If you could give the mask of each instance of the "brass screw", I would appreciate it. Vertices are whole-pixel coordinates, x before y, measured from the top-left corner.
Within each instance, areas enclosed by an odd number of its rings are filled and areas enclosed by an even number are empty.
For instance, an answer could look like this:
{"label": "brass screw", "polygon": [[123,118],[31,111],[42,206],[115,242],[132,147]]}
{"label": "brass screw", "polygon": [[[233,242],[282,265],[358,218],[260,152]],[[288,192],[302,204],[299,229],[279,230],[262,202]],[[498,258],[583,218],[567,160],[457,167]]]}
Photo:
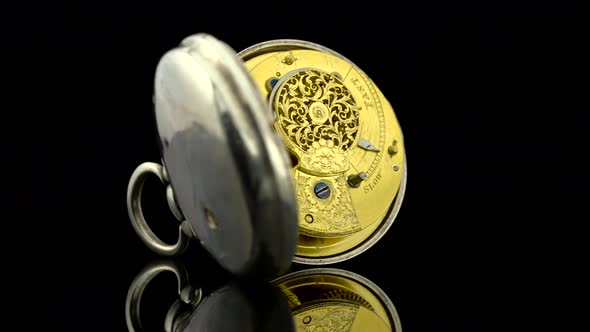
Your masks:
{"label": "brass screw", "polygon": [[295,58],[293,55],[289,54],[290,55],[285,56],[282,62],[287,65],[292,65],[296,59]]}
{"label": "brass screw", "polygon": [[272,78],[267,79],[265,83],[266,90],[269,92],[273,91],[272,90],[279,80],[279,79],[275,77],[270,77]]}
{"label": "brass screw", "polygon": [[362,172],[361,172],[357,174],[350,174],[347,180],[348,183],[351,187],[356,188],[360,187],[361,182],[365,180],[367,177],[366,173]]}
{"label": "brass screw", "polygon": [[390,155],[392,157],[399,152],[399,149],[397,145],[397,140],[394,140],[392,146],[391,144],[388,148],[388,152]]}

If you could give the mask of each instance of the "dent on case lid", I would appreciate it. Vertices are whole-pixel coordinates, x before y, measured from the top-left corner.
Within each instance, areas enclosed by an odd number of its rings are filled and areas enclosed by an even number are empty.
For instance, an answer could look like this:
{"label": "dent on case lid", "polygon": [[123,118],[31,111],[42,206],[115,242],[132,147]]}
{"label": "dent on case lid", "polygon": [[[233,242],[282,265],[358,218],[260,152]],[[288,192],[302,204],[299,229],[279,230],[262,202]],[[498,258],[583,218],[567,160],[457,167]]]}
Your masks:
{"label": "dent on case lid", "polygon": [[289,160],[280,140],[273,131],[271,115],[260,93],[235,53],[229,46],[209,35],[199,34],[186,38],[179,47],[168,52],[161,59],[156,70],[154,91],[155,113],[163,159],[176,200],[192,231],[219,263],[231,272],[241,273],[253,270],[266,274],[284,272],[290,264],[295,250],[297,234],[297,217],[295,193],[289,168]]}

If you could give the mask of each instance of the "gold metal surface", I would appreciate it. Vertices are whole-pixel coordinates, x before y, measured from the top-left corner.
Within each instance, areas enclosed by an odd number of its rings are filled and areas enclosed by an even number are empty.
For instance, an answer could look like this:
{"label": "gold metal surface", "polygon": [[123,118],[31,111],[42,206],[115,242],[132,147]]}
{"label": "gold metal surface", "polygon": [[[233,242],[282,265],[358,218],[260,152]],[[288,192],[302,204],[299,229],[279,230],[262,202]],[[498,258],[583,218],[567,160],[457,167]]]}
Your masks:
{"label": "gold metal surface", "polygon": [[[345,85],[334,75],[317,70],[303,69],[298,71],[293,71],[281,81],[274,97],[271,102],[277,114],[275,129],[281,134],[291,153],[295,155],[298,161],[296,177],[298,203],[300,214],[304,216],[310,215],[314,217],[313,222],[300,223],[300,233],[318,237],[339,237],[359,231],[360,227],[347,186],[344,175],[350,168],[349,160],[351,152],[358,138],[360,108]],[[314,192],[314,187],[319,181],[327,184],[331,192],[327,199],[319,199]]]}
{"label": "gold metal surface", "polygon": [[381,332],[389,331],[401,332],[401,326],[397,314],[393,305],[384,293],[376,286],[366,279],[348,271],[333,269],[313,269],[297,272],[280,278],[273,283],[285,296],[291,310],[297,331],[303,332],[320,331],[343,332],[370,331]]}
{"label": "gold metal surface", "polygon": [[376,234],[382,224],[387,220],[405,174],[405,155],[401,130],[392,108],[379,89],[359,68],[345,58],[326,51],[284,45],[253,53],[244,59],[247,68],[275,114],[274,128],[281,136],[285,145],[292,155],[294,180],[296,184],[300,231],[296,256],[315,258],[335,256],[352,251]]}

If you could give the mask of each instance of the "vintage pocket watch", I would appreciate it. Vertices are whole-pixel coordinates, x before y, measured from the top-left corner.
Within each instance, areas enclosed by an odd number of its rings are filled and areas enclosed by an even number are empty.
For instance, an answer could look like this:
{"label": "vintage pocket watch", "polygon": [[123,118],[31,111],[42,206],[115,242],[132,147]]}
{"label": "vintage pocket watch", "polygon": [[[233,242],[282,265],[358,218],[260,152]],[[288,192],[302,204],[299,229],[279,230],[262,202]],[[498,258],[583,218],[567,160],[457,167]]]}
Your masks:
{"label": "vintage pocket watch", "polygon": [[[255,45],[237,53],[224,43],[205,33],[187,37],[180,46],[166,53],[157,66],[154,85],[155,114],[163,165],[145,162],[135,170],[129,183],[127,198],[130,219],[139,236],[153,250],[166,256],[183,252],[191,238],[197,238],[220,264],[234,274],[256,271],[269,275],[285,272],[292,261],[309,264],[325,264],[339,262],[360,254],[379,240],[393,223],[403,199],[407,175],[403,136],[391,105],[369,77],[345,57],[323,46],[301,40],[276,40]],[[156,174],[167,185],[168,203],[175,216],[181,221],[178,242],[174,245],[164,244],[149,228],[141,210],[141,191],[146,174]]]}

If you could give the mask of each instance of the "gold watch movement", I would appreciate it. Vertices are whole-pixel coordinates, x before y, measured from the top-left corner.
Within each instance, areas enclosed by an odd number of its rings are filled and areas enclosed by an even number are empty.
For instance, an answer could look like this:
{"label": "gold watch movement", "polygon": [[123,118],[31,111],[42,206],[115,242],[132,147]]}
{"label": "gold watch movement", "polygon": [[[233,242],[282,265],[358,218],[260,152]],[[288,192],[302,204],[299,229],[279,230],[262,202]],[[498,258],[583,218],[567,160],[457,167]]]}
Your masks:
{"label": "gold watch movement", "polygon": [[406,171],[403,135],[391,105],[370,78],[352,62],[341,55],[320,45],[298,40],[277,40],[254,45],[238,54],[266,100],[274,116],[274,127],[290,154],[298,207],[299,235],[294,261],[312,264],[332,263],[350,258],[364,251],[382,237],[392,223],[399,209],[405,189]]}

